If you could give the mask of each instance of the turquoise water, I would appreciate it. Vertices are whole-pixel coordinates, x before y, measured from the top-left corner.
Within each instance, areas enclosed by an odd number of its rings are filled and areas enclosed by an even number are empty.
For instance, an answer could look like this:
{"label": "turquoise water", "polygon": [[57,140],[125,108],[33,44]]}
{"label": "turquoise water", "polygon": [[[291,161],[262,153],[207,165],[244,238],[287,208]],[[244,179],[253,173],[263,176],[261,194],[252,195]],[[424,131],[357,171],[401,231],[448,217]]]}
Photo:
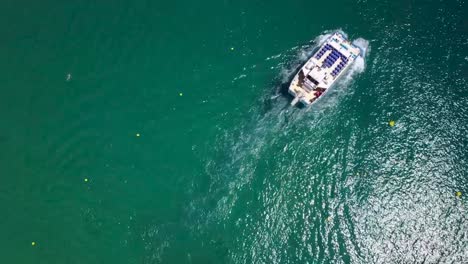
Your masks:
{"label": "turquoise water", "polygon": [[[29,1],[5,3],[0,12],[0,88],[0,129],[0,250],[2,263],[458,263],[468,262],[468,226],[466,198],[468,194],[468,52],[467,4],[461,1],[341,1],[314,3],[307,1],[118,1],[90,1]],[[347,76],[312,109],[290,108],[289,99],[279,93],[321,39],[334,30],[341,30],[369,45],[364,62],[348,72]]]}

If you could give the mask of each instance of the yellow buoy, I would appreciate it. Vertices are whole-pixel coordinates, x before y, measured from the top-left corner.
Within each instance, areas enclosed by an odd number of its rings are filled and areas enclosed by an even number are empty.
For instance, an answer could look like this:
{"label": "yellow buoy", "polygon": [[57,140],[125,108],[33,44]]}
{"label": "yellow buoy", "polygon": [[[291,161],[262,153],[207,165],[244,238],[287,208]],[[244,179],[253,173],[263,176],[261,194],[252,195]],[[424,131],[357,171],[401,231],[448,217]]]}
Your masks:
{"label": "yellow buoy", "polygon": [[392,128],[395,124],[395,121],[394,120],[390,120],[392,121],[389,121],[389,124]]}
{"label": "yellow buoy", "polygon": [[459,191],[457,191],[456,194],[457,197],[461,197],[462,193]]}
{"label": "yellow buoy", "polygon": [[36,244],[34,241],[30,244],[33,246],[37,245]]}

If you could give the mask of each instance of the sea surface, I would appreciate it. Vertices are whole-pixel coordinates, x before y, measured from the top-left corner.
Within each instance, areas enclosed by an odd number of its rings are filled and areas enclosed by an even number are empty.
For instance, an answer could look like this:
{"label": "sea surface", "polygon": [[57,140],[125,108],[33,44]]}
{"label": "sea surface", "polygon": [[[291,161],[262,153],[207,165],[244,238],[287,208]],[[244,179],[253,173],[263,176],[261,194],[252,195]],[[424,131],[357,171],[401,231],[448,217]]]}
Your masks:
{"label": "sea surface", "polygon": [[[183,263],[468,263],[468,9],[466,1],[351,0],[313,1],[298,0],[112,1],[28,1],[3,1],[0,16],[0,263],[69,264],[120,263],[130,264]],[[328,35],[340,29],[365,50],[365,55],[327,95],[311,108],[289,107],[290,99],[282,93],[296,71]]]}

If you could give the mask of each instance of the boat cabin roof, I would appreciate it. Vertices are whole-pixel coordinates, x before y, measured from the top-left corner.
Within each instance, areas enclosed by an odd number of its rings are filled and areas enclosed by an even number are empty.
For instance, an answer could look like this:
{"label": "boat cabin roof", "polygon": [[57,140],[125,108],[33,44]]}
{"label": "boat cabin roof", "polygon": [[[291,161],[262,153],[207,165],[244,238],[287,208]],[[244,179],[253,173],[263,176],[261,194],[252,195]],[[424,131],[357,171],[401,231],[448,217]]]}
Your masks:
{"label": "boat cabin roof", "polygon": [[327,40],[307,63],[305,66],[307,79],[308,79],[316,85],[326,88],[331,85],[337,76],[358,56],[359,56],[360,50],[347,40],[344,36],[339,33],[336,33]]}

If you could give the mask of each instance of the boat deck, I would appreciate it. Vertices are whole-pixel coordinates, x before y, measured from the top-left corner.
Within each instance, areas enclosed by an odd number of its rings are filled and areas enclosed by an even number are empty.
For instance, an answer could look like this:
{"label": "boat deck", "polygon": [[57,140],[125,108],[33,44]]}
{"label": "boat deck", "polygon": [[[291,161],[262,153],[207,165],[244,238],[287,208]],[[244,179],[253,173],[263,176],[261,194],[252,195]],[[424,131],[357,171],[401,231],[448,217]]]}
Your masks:
{"label": "boat deck", "polygon": [[356,58],[360,53],[360,49],[350,43],[343,34],[337,32],[330,36],[327,40],[311,58],[305,64],[294,78],[291,83],[288,91],[296,98],[293,102],[294,104],[299,101],[307,105],[312,103],[325,92],[328,88],[332,86],[335,82]]}

